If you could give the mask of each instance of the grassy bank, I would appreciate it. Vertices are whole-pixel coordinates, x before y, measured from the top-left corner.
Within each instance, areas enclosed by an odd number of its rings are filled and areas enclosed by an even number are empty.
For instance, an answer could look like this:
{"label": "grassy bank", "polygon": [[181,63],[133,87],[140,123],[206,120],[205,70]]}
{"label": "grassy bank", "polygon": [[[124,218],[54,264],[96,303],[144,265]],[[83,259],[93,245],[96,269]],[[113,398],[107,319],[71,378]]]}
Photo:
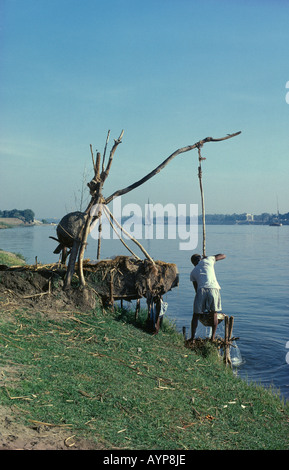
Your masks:
{"label": "grassy bank", "polygon": [[21,254],[17,253],[13,253],[4,251],[0,249],[0,264],[2,264],[8,266],[13,266],[24,265],[25,263],[25,259]]}
{"label": "grassy bank", "polygon": [[124,311],[106,312],[98,308],[88,314],[64,313],[49,317],[42,313],[34,314],[27,310],[8,311],[4,309],[0,313],[0,338],[2,385],[0,389],[0,404],[17,412],[17,419],[27,427],[35,425],[60,426],[68,430],[68,436],[77,436],[94,443],[97,448],[181,450],[200,449],[288,449],[288,407],[273,393],[260,387],[248,384],[235,376],[230,369],[226,369],[216,353],[216,349],[210,343],[200,354],[185,348],[182,336],[167,322],[158,336],[153,336],[146,330],[144,313],[135,323],[134,314]]}

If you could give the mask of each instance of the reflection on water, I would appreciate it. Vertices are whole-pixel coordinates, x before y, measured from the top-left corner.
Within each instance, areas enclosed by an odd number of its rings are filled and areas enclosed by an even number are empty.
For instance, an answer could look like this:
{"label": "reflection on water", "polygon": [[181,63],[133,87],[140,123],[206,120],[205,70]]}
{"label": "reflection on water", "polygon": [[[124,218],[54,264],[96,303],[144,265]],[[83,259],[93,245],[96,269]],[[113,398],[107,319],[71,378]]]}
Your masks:
{"label": "reflection on water", "polygon": [[[207,254],[225,253],[228,257],[216,264],[216,274],[221,287],[222,303],[225,313],[235,317],[233,335],[240,338],[238,346],[243,362],[238,369],[240,375],[256,382],[266,385],[274,384],[289,399],[289,365],[286,361],[286,344],[289,339],[289,295],[288,288],[289,269],[289,226],[278,227],[260,226],[207,226]],[[176,263],[180,274],[180,285],[164,297],[169,305],[167,315],[175,321],[177,328],[181,331],[184,325],[189,332],[192,313],[194,290],[189,280],[189,275],[192,268],[190,261],[191,252],[179,250],[179,240],[141,240],[142,244],[155,259]],[[34,263],[37,255],[38,262],[45,263],[57,262],[59,256],[52,253],[58,243],[48,237],[56,235],[55,226],[44,226],[0,230],[0,248],[7,251],[20,252],[25,256],[28,263]],[[102,240],[102,257],[104,258],[119,254],[127,255],[125,247],[117,240]],[[96,259],[97,241],[89,236],[86,257]],[[195,251],[201,252],[202,241],[199,235],[199,246]],[[129,243],[131,248],[136,252],[137,248]]]}

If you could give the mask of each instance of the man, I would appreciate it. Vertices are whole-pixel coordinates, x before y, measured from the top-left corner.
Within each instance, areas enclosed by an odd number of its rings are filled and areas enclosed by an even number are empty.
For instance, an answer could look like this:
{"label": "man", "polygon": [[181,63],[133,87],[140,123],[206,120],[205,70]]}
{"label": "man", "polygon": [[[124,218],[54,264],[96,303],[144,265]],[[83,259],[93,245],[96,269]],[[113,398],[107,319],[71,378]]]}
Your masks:
{"label": "man", "polygon": [[154,335],[158,334],[161,326],[162,326],[163,319],[164,315],[166,312],[168,305],[167,303],[163,301],[162,296],[158,295],[153,298],[153,302],[151,306],[150,315],[152,323],[154,330]]}
{"label": "man", "polygon": [[191,324],[191,341],[194,342],[195,334],[197,327],[199,318],[199,314],[207,312],[213,313],[213,323],[211,341],[215,341],[215,335],[218,323],[217,312],[220,312],[222,308],[221,305],[220,286],[216,278],[214,266],[216,262],[227,257],[223,254],[219,254],[202,258],[199,254],[194,254],[191,258],[191,263],[195,266],[190,275],[190,279],[194,286],[196,293],[194,304],[193,316]]}

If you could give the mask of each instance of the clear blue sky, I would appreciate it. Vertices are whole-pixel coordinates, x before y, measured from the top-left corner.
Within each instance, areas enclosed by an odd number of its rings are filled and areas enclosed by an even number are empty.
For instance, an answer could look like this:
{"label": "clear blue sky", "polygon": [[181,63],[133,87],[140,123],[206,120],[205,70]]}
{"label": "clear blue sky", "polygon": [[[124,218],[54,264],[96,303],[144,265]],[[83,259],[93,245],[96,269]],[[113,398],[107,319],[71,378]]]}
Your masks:
{"label": "clear blue sky", "polygon": [[[0,0],[0,166],[0,209],[31,208],[38,217],[60,217],[77,208],[84,173],[88,182],[93,177],[89,144],[102,153],[108,129],[111,130],[111,144],[124,128],[123,142],[118,148],[110,175],[104,190],[105,195],[130,184],[142,177],[178,148],[191,144],[207,136],[218,137],[241,130],[241,135],[225,142],[205,144],[204,149],[203,177],[207,213],[275,212],[277,196],[281,213],[289,211],[289,105],[286,101],[286,84],[289,80],[289,1],[270,0]],[[149,198],[151,203],[200,203],[197,173],[197,151],[180,155],[148,183],[123,198],[123,203],[132,202],[145,204]]]}

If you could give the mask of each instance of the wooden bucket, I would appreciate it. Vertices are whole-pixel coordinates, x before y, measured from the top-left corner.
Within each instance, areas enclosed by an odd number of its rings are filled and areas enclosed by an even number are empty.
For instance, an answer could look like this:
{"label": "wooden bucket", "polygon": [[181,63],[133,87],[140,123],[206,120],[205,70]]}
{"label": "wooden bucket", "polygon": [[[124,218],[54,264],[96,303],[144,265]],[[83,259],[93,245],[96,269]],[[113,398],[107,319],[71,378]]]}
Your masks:
{"label": "wooden bucket", "polygon": [[[203,314],[199,314],[199,319],[202,324],[207,327],[213,327],[214,325],[214,315],[211,313],[201,313]],[[222,322],[225,318],[226,315],[222,313],[219,313],[217,314],[218,318],[218,324]]]}

